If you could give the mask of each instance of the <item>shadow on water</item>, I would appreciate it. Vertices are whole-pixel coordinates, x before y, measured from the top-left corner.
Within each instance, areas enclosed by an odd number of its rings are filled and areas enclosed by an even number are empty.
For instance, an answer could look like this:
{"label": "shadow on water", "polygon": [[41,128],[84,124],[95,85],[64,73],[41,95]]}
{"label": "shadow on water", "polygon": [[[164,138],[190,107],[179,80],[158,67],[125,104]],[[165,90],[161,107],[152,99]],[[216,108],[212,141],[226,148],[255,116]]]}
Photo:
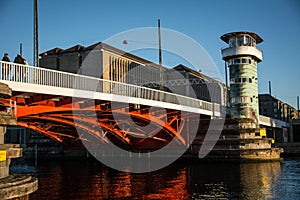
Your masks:
{"label": "shadow on water", "polygon": [[39,178],[39,190],[30,196],[30,199],[173,199],[281,199],[299,199],[300,195],[299,191],[300,183],[300,160],[288,160],[281,163],[277,162],[253,163],[191,163],[180,161],[160,170],[149,173],[136,174],[121,172],[111,169],[95,161],[39,161],[36,166],[32,162],[24,161],[12,162],[11,172],[15,173],[22,173],[31,174]]}

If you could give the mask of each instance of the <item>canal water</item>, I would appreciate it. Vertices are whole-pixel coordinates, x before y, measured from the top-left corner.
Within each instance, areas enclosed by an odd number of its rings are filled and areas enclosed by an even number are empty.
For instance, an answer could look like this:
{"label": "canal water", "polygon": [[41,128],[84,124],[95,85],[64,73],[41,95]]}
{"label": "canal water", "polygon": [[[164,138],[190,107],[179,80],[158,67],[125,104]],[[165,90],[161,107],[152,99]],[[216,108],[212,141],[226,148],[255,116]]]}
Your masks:
{"label": "canal water", "polygon": [[39,190],[29,196],[31,200],[54,199],[52,200],[107,199],[135,199],[140,200],[145,199],[168,199],[172,200],[181,199],[276,199],[300,199],[300,158],[296,159],[288,159],[282,162],[252,163],[198,163],[186,161],[182,161],[174,163],[167,167],[154,172],[141,174],[134,174],[116,171],[107,167],[96,161],[49,161],[39,161],[36,163],[26,160],[14,161],[11,166],[11,173],[23,173],[32,175],[38,177],[39,181]]}

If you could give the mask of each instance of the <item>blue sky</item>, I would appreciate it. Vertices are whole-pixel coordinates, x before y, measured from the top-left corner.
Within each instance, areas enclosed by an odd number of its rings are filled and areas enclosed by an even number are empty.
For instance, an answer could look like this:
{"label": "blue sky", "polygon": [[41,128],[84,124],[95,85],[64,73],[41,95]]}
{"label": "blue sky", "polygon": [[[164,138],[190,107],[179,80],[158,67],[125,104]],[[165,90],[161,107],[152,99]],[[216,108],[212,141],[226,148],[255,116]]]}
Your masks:
{"label": "blue sky", "polygon": [[[300,75],[300,66],[298,62],[300,41],[300,0],[255,0],[251,1],[235,0],[187,0],[183,1],[169,0],[118,0],[96,0],[88,0],[84,1],[74,0],[39,0],[39,44],[40,52],[46,51],[55,47],[66,48],[79,44],[87,46],[106,39],[111,36],[130,29],[145,27],[155,27],[160,17],[162,27],[175,30],[185,34],[201,44],[215,62],[221,73],[224,77],[224,63],[221,57],[220,49],[226,45],[219,37],[225,33],[235,31],[252,31],[260,35],[265,41],[258,46],[263,50],[264,60],[258,65],[259,93],[268,93],[268,81],[272,81],[272,94],[286,102],[296,107],[296,97],[300,95],[299,81]],[[23,55],[32,65],[33,61],[33,0],[0,0],[0,22],[1,26],[0,49],[0,54],[9,53],[12,60],[19,51],[19,42],[23,43]],[[163,59],[164,63],[168,63],[168,59]],[[146,58],[157,62],[150,57]]]}

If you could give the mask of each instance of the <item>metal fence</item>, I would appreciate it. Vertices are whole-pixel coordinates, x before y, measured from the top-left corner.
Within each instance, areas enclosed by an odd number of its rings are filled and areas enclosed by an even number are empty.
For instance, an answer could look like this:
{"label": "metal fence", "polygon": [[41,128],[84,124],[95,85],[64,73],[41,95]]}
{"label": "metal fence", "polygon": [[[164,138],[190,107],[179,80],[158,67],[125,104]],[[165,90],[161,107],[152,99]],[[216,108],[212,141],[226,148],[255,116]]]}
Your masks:
{"label": "metal fence", "polygon": [[216,112],[220,112],[220,105],[205,101],[181,95],[145,87],[102,79],[81,75],[54,70],[44,68],[12,63],[8,62],[0,61],[1,66],[0,75],[0,80],[10,81],[24,83],[28,83],[48,86],[66,88],[88,91],[98,92],[138,98],[157,101],[175,104]]}

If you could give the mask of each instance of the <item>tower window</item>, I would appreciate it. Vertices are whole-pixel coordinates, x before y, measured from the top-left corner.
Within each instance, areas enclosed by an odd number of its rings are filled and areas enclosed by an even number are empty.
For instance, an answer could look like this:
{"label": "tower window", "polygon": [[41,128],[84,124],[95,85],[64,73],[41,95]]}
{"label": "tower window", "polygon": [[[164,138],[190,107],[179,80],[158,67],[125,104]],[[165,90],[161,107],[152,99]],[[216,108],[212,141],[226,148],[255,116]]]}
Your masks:
{"label": "tower window", "polygon": [[[252,63],[251,59],[246,57],[247,58],[237,58],[228,60],[227,62],[230,67],[230,65],[239,64],[250,64]],[[254,63],[255,65],[255,62]]]}
{"label": "tower window", "polygon": [[232,78],[230,81],[232,82],[230,82],[231,84],[238,83],[252,83],[252,79],[250,78],[234,78],[236,79]]}
{"label": "tower window", "polygon": [[242,103],[252,103],[252,101],[253,101],[251,97],[243,96],[241,97],[232,97],[231,99],[231,103],[239,103],[237,104]]}
{"label": "tower window", "polygon": [[233,78],[231,79],[230,80],[230,84],[234,84],[235,83],[235,79]]}
{"label": "tower window", "polygon": [[251,43],[250,38],[249,36],[245,36],[245,44],[248,46],[250,46]]}
{"label": "tower window", "polygon": [[231,47],[235,47],[236,45],[236,38],[234,37],[235,38],[231,38],[229,41],[230,48]]}
{"label": "tower window", "polygon": [[241,36],[237,38],[238,46],[243,46],[244,44],[244,36]]}
{"label": "tower window", "polygon": [[248,63],[248,59],[244,58],[243,57],[242,62],[243,64]]}
{"label": "tower window", "polygon": [[234,64],[239,64],[240,63],[240,59],[234,59],[233,65]]}

